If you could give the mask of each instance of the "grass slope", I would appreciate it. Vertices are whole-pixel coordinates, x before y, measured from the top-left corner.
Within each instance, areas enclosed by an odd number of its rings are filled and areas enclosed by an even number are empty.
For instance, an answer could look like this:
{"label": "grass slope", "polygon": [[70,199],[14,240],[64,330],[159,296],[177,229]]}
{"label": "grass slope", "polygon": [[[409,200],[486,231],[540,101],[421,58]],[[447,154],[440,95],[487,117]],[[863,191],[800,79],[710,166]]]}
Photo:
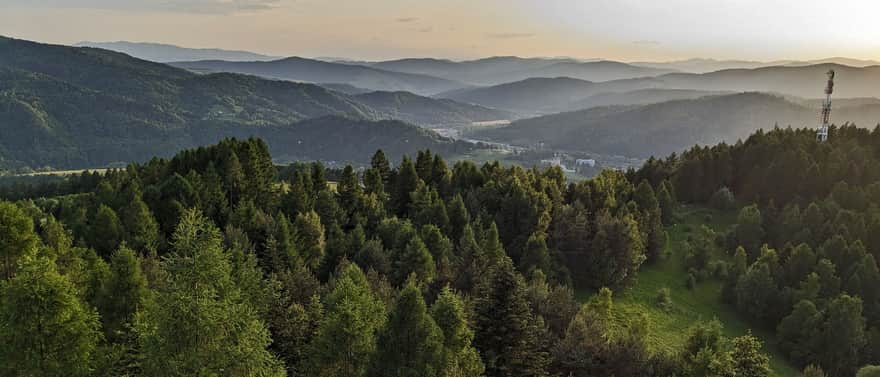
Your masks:
{"label": "grass slope", "polygon": [[[725,334],[729,337],[743,336],[749,329],[764,343],[764,351],[769,354],[774,375],[781,377],[797,376],[798,372],[783,356],[775,346],[775,338],[770,331],[753,327],[736,313],[734,308],[721,302],[721,282],[713,279],[698,283],[694,290],[688,290],[685,284],[687,273],[682,263],[685,251],[683,246],[689,234],[705,224],[718,231],[727,230],[735,221],[735,213],[722,213],[702,207],[681,207],[678,216],[679,222],[668,228],[670,257],[654,265],[645,265],[639,272],[636,283],[629,289],[615,294],[614,305],[615,317],[622,322],[641,313],[647,315],[650,325],[649,344],[654,350],[671,353],[679,350],[689,333],[691,327],[701,321],[707,321],[717,318],[723,323]],[[657,291],[664,287],[669,288],[674,307],[668,312],[656,306]],[[584,294],[580,298],[586,300],[590,294]]]}

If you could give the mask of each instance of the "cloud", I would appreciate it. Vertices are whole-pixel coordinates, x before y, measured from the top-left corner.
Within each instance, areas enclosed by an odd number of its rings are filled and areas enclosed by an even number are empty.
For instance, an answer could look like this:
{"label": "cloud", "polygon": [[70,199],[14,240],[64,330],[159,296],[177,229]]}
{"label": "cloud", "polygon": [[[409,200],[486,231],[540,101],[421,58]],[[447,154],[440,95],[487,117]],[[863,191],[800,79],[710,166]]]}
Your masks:
{"label": "cloud", "polygon": [[134,11],[144,11],[190,13],[223,14],[242,12],[266,10],[276,8],[283,0],[126,0],[122,1],[118,0],[11,0],[12,5],[32,7],[49,8],[88,9]]}
{"label": "cloud", "polygon": [[493,39],[511,39],[530,38],[536,35],[533,33],[519,33],[509,32],[507,33],[488,33],[486,36]]}
{"label": "cloud", "polygon": [[659,41],[653,40],[637,40],[631,42],[632,44],[646,46],[657,46],[663,44]]}
{"label": "cloud", "polygon": [[414,17],[400,17],[402,18],[397,18],[396,21],[402,23],[409,23],[413,22],[418,21],[418,18]]}

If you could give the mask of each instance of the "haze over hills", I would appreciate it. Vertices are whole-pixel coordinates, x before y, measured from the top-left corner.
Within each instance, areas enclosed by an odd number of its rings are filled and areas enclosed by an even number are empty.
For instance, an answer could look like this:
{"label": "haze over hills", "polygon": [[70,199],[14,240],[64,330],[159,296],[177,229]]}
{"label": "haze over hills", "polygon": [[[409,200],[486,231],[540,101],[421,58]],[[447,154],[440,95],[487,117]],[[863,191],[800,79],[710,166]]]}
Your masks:
{"label": "haze over hills", "polygon": [[180,62],[170,63],[175,66],[202,73],[228,72],[255,75],[267,78],[302,82],[336,84],[345,84],[366,89],[388,91],[407,91],[423,95],[429,95],[469,86],[455,81],[424,75],[388,71],[370,67],[322,61],[298,57],[290,57],[283,59],[265,62],[231,62],[215,60]]}
{"label": "haze over hills", "polygon": [[663,62],[635,62],[629,63],[637,66],[676,70],[687,73],[707,73],[721,70],[734,69],[750,69],[774,66],[800,66],[822,64],[836,64],[845,65],[853,67],[865,67],[875,65],[880,65],[880,62],[872,60],[865,60],[842,57],[834,57],[830,58],[800,61],[796,60],[782,60],[765,62],[759,61],[737,60],[723,60],[700,58]]}
{"label": "haze over hills", "polygon": [[385,116],[428,127],[437,126],[448,127],[452,126],[469,125],[474,122],[502,120],[512,119],[514,115],[506,111],[491,109],[476,105],[465,104],[447,99],[436,99],[420,96],[407,92],[382,92],[378,91],[357,95],[353,97],[358,101],[380,112]]}
{"label": "haze over hills", "polygon": [[140,59],[158,62],[166,62],[200,60],[252,61],[266,61],[279,59],[277,57],[245,51],[210,48],[190,48],[167,44],[155,43],[122,41],[110,42],[96,42],[84,41],[74,44],[75,47],[95,47],[124,53]]}
{"label": "haze over hills", "polygon": [[603,60],[597,61],[583,61],[567,58],[530,58],[508,57],[493,57],[483,59],[459,62],[436,59],[408,59],[371,63],[370,66],[394,71],[429,75],[477,85],[494,85],[534,78],[569,77],[589,81],[604,81],[652,76],[673,72],[675,70],[641,67],[619,62]]}
{"label": "haze over hills", "polygon": [[[42,44],[0,37],[0,157],[4,166],[51,166],[68,168],[101,166],[108,163],[138,161],[158,155],[165,156],[183,148],[212,143],[227,136],[245,137],[265,135],[273,151],[280,155],[307,155],[307,150],[289,140],[307,140],[315,146],[321,136],[359,138],[373,149],[381,145],[389,149],[415,150],[416,146],[444,152],[457,148],[456,143],[410,125],[398,122],[377,124],[377,131],[369,129],[370,121],[388,117],[349,96],[314,85],[270,80],[228,73],[203,75],[105,50]],[[339,143],[335,148],[308,155],[312,158],[325,158],[337,151],[340,160],[353,147]],[[305,124],[300,121],[318,117],[323,120]]]}
{"label": "haze over hills", "polygon": [[[651,156],[664,156],[695,145],[712,145],[723,141],[732,142],[745,137],[759,128],[769,129],[775,126],[816,127],[818,109],[795,104],[779,96],[760,93],[741,93],[672,101],[633,107],[602,107],[517,121],[506,127],[476,132],[472,136],[521,145],[534,145],[540,141],[547,148],[645,158]],[[873,104],[835,109],[833,117],[836,123],[852,122],[863,127],[871,127],[880,121],[880,105]]]}
{"label": "haze over hills", "polygon": [[458,90],[439,94],[438,97],[447,98],[463,102],[512,111],[522,114],[546,114],[563,111],[570,110],[575,103],[583,101],[594,94],[614,92],[623,92],[661,86],[662,82],[654,78],[647,78],[620,80],[599,83],[564,77],[555,78],[532,78],[520,81],[493,86]]}
{"label": "haze over hills", "polygon": [[464,89],[439,94],[438,96],[459,101],[524,113],[545,114],[585,107],[590,101],[588,97],[602,93],[622,93],[645,89],[691,90],[711,92],[735,91],[739,92],[750,91],[769,92],[806,98],[822,98],[826,72],[831,69],[837,72],[834,97],[852,98],[876,96],[880,81],[880,66],[854,67],[832,64],[818,64],[805,66],[779,66],[750,69],[733,69],[701,74],[683,73],[673,73],[660,76],[600,82],[589,82],[566,78],[542,79],[531,79],[494,86]]}

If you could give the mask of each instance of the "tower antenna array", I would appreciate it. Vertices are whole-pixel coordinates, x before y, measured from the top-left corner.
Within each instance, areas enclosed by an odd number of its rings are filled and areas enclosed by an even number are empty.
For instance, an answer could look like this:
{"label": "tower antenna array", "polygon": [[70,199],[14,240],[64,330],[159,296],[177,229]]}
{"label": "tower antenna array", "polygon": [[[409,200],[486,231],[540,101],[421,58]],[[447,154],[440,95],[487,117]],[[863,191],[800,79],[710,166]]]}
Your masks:
{"label": "tower antenna array", "polygon": [[828,133],[831,110],[831,96],[833,91],[835,74],[834,70],[829,70],[827,73],[828,79],[825,91],[826,97],[822,104],[821,117],[821,124],[817,132],[817,141],[822,142],[826,141],[828,138]]}

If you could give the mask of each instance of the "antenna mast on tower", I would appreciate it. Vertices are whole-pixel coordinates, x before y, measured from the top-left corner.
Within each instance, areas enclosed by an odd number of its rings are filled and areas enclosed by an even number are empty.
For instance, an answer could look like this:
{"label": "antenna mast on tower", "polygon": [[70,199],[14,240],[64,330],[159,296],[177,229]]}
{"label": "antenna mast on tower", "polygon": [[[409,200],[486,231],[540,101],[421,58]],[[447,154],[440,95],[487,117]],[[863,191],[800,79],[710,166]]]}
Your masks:
{"label": "antenna mast on tower", "polygon": [[825,90],[826,98],[822,104],[821,117],[821,124],[817,132],[817,141],[822,142],[826,141],[828,138],[828,133],[831,110],[831,96],[833,91],[835,74],[834,70],[830,70],[827,72],[828,80]]}

